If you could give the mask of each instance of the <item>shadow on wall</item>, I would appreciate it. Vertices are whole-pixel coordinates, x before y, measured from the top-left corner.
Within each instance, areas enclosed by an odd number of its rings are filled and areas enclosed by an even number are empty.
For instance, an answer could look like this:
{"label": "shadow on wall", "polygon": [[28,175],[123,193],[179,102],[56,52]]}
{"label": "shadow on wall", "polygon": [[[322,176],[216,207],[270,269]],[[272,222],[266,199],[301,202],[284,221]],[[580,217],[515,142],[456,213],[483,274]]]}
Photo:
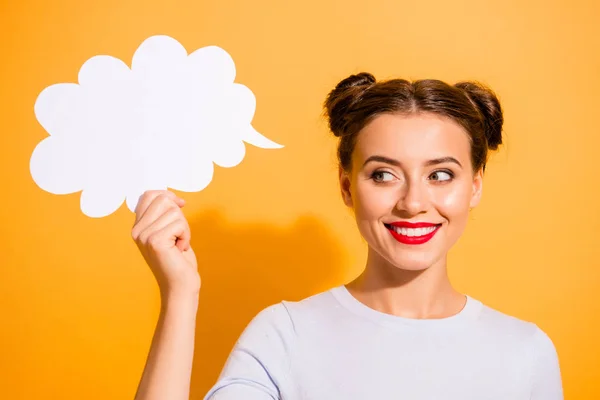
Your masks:
{"label": "shadow on wall", "polygon": [[342,284],[343,271],[341,246],[321,221],[313,217],[301,217],[292,226],[281,228],[257,223],[244,225],[232,224],[217,212],[212,211],[190,221],[192,233],[192,244],[197,255],[202,282],[197,324],[195,356],[191,388],[191,398],[201,399],[215,382],[236,340],[253,317],[262,309],[283,300],[299,300],[338,284]]}

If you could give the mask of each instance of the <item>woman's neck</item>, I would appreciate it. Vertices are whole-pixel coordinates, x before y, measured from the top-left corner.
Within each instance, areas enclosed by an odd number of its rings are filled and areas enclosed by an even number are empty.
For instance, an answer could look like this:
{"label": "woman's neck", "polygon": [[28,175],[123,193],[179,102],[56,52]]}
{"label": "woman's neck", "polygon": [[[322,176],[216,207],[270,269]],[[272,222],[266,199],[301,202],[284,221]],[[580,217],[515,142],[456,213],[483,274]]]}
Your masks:
{"label": "woman's neck", "polygon": [[359,277],[347,285],[347,288],[353,296],[366,305],[378,311],[407,318],[424,319],[446,318],[460,312],[465,304],[466,298],[452,287],[448,277],[445,258],[440,260],[426,269],[416,271],[403,269],[391,264],[370,248],[365,269]]}

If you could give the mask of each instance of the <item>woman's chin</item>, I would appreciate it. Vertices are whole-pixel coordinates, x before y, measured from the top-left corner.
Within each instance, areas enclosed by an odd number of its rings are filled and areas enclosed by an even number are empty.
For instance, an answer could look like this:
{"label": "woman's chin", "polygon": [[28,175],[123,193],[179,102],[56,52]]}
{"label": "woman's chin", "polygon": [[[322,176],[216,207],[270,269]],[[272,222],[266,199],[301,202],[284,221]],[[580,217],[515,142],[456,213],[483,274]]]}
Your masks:
{"label": "woman's chin", "polygon": [[430,255],[426,254],[417,254],[419,253],[413,255],[413,257],[393,257],[388,260],[392,266],[398,269],[409,271],[422,271],[427,269],[434,265],[436,260]]}
{"label": "woman's chin", "polygon": [[378,249],[370,247],[369,258],[377,264],[381,263],[388,266],[399,270],[412,271],[416,272],[425,270],[439,263],[444,257],[443,253],[432,248],[427,249],[423,248],[419,249],[402,249],[400,250],[386,246],[382,246]]}
{"label": "woman's chin", "polygon": [[408,271],[412,271],[416,272],[425,270],[429,268],[431,266],[426,264],[418,263],[404,263],[400,264],[395,263],[393,266],[398,269]]}

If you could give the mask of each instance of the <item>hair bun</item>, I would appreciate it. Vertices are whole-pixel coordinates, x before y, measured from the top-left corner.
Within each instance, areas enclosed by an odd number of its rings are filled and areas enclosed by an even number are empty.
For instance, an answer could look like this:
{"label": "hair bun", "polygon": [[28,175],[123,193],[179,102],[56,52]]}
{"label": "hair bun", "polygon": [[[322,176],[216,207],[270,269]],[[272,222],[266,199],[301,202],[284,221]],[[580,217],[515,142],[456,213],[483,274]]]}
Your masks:
{"label": "hair bun", "polygon": [[487,139],[489,149],[496,150],[502,142],[503,112],[499,100],[493,91],[487,87],[479,83],[473,82],[461,82],[454,85],[458,88],[462,89],[470,100],[475,106],[482,116],[484,125],[485,135]]}
{"label": "hair bun", "polygon": [[356,74],[348,77],[339,82],[334,90],[341,90],[346,89],[351,87],[364,86],[370,86],[376,83],[375,77],[371,74],[367,72],[363,72]]}
{"label": "hair bun", "polygon": [[327,97],[324,107],[329,121],[329,126],[331,131],[336,137],[343,136],[347,129],[350,120],[348,112],[362,97],[367,90],[376,84],[376,78],[371,74],[366,72],[362,72],[350,76],[340,81]]}

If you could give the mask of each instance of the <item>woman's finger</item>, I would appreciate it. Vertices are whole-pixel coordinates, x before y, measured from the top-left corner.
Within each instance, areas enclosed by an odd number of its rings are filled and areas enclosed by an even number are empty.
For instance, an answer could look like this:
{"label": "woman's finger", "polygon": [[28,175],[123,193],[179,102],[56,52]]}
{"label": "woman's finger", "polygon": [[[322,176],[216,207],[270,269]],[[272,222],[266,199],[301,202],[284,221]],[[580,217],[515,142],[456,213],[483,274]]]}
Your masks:
{"label": "woman's finger", "polygon": [[136,206],[135,213],[138,215],[142,214],[145,210],[156,197],[161,194],[167,192],[163,190],[148,190],[143,193],[140,197]]}
{"label": "woman's finger", "polygon": [[152,221],[140,232],[139,237],[139,241],[143,244],[145,244],[150,236],[162,230],[167,226],[173,222],[179,219],[185,219],[179,208],[170,208],[161,215],[156,219]]}
{"label": "woman's finger", "polygon": [[166,197],[174,201],[179,207],[183,207],[185,201],[177,196],[173,192],[166,190],[151,190],[145,192],[140,198],[136,207],[135,214],[136,212],[136,223],[142,218],[147,211],[150,206],[157,198],[161,196]]}
{"label": "woman's finger", "polygon": [[174,243],[180,251],[185,251],[189,249],[190,237],[190,230],[186,220],[180,218],[172,221],[159,231],[154,231],[147,239],[148,245],[154,248],[158,248],[161,244],[168,243]]}
{"label": "woman's finger", "polygon": [[137,221],[132,230],[132,235],[134,239],[141,234],[141,232],[145,230],[162,215],[170,210],[170,209],[179,210],[180,208],[168,195],[161,194],[154,198],[154,199],[144,212],[142,216]]}

